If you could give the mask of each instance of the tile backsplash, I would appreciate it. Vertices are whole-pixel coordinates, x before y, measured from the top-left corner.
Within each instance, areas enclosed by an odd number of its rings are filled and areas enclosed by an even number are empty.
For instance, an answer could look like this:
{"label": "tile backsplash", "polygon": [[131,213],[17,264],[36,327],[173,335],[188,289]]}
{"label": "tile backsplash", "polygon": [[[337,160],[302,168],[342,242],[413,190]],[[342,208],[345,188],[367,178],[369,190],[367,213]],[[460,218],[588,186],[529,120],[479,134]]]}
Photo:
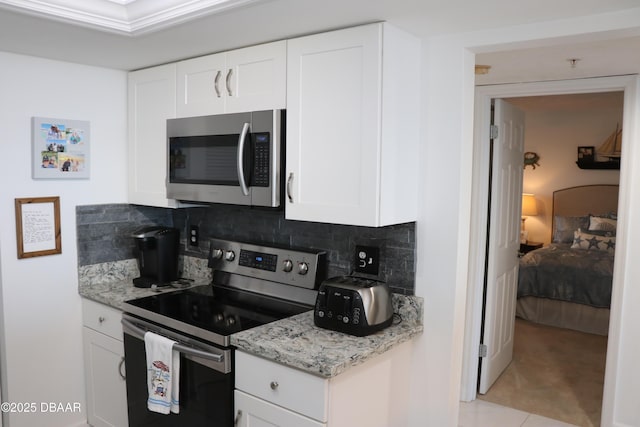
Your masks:
{"label": "tile backsplash", "polygon": [[[153,225],[173,226],[181,230],[181,253],[198,258],[206,258],[209,248],[208,237],[246,241],[268,245],[281,245],[326,250],[328,263],[328,276],[351,274],[354,268],[356,245],[377,246],[380,250],[380,270],[377,278],[386,281],[394,292],[409,295],[414,295],[415,283],[415,223],[409,223],[377,228],[285,220],[283,210],[276,210],[223,205],[213,205],[205,207],[177,209],[169,209],[123,204],[77,206],[76,215],[79,266],[134,258],[134,244],[131,233],[142,226]],[[199,226],[200,240],[198,247],[188,245],[186,235],[189,225]]]}

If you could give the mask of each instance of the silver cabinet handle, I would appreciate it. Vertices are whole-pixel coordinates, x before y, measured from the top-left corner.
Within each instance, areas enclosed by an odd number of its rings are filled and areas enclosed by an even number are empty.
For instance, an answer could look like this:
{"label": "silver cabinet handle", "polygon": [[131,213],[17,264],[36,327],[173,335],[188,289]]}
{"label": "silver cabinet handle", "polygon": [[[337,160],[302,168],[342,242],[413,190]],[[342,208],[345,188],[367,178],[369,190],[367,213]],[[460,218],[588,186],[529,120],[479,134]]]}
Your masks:
{"label": "silver cabinet handle", "polygon": [[275,390],[279,387],[279,383],[275,381],[272,381],[270,384],[270,388],[273,390]]}
{"label": "silver cabinet handle", "polygon": [[234,426],[237,426],[239,422],[242,415],[242,411],[240,410],[238,410],[236,414],[236,416],[234,420]]}
{"label": "silver cabinet handle", "polygon": [[242,192],[245,196],[249,196],[249,191],[247,185],[245,181],[244,176],[243,154],[245,141],[249,129],[250,123],[244,123],[243,128],[238,141],[237,167],[238,178]]}
{"label": "silver cabinet handle", "polygon": [[227,91],[229,96],[233,96],[231,88],[230,80],[233,72],[233,70],[231,67],[228,71],[226,78],[226,85]]}
{"label": "silver cabinet handle", "polygon": [[222,97],[221,96],[221,93],[219,87],[219,82],[221,75],[222,71],[220,70],[218,70],[215,77],[214,84],[215,91],[218,98]]}
{"label": "silver cabinet handle", "polygon": [[293,177],[293,172],[291,172],[288,178],[287,183],[287,196],[289,200],[290,203],[293,203],[292,191]]}
{"label": "silver cabinet handle", "polygon": [[124,356],[123,356],[118,366],[118,372],[121,378],[126,381],[126,374],[123,374],[122,368],[124,367],[125,360]]}

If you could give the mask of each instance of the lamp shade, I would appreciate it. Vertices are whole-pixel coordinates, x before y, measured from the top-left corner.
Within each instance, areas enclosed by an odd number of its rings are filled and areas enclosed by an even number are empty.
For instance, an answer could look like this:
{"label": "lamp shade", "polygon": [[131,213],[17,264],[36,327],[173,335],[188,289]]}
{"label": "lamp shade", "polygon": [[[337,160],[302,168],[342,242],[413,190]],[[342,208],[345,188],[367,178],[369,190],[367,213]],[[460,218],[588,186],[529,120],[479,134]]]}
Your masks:
{"label": "lamp shade", "polygon": [[534,216],[538,214],[537,209],[537,205],[536,200],[533,194],[523,193],[522,198],[522,216]]}

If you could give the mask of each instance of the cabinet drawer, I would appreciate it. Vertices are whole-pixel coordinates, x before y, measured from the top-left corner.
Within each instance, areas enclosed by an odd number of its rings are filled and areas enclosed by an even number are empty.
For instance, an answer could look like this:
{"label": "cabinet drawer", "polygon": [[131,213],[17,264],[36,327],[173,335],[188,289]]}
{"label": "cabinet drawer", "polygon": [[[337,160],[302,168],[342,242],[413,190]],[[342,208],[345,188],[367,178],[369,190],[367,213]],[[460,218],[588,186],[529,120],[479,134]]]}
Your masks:
{"label": "cabinet drawer", "polygon": [[322,422],[327,422],[328,380],[245,353],[236,351],[236,388],[259,398]]}
{"label": "cabinet drawer", "polygon": [[83,324],[92,329],[100,332],[118,340],[123,342],[123,337],[121,321],[122,315],[120,310],[86,299],[82,299],[83,317]]}

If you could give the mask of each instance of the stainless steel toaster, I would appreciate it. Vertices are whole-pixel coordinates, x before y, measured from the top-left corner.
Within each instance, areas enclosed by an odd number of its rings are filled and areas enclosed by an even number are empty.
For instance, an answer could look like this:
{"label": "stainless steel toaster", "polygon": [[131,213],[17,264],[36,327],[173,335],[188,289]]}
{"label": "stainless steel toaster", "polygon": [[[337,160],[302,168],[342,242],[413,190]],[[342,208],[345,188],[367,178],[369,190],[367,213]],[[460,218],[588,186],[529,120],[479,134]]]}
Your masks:
{"label": "stainless steel toaster", "polygon": [[357,336],[363,336],[371,334],[387,327],[392,323],[393,318],[392,295],[386,283],[374,280],[350,276],[341,276],[328,279],[321,283],[319,288],[314,311],[314,322],[316,326]]}

